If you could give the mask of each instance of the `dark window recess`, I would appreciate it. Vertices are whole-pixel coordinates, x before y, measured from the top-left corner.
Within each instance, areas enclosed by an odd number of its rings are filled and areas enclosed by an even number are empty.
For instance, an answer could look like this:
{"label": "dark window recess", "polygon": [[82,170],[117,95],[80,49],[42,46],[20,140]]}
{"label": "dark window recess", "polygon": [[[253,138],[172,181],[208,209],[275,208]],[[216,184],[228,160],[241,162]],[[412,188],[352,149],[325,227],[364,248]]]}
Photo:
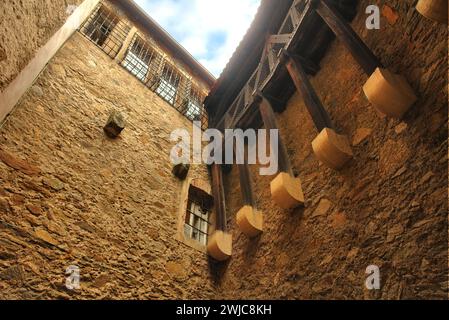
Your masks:
{"label": "dark window recess", "polygon": [[112,58],[116,57],[122,46],[124,41],[130,30],[130,26],[118,18],[113,12],[102,5],[99,5],[95,11],[83,25],[79,31],[99,47],[108,55]]}
{"label": "dark window recess", "polygon": [[192,239],[198,242],[203,245],[207,245],[208,236],[209,232],[211,209],[213,206],[213,201],[211,196],[196,188],[191,186],[189,190],[189,195],[187,209],[185,218],[184,233],[185,237]]}

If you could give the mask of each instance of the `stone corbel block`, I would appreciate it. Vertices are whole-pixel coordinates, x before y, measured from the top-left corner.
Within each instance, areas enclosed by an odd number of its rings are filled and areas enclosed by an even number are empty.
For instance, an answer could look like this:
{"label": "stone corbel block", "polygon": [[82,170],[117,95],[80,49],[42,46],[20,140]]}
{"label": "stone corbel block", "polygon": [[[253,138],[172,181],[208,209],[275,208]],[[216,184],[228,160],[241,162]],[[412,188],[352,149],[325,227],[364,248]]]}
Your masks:
{"label": "stone corbel block", "polygon": [[386,115],[393,118],[401,118],[416,101],[417,98],[412,89],[404,77],[393,73],[386,69],[381,68],[377,68],[365,84],[363,90],[367,98],[377,110]]}
{"label": "stone corbel block", "polygon": [[254,208],[252,206],[246,205],[239,210],[237,214],[237,224],[240,230],[248,237],[252,238],[257,236],[263,232],[263,215]]}
{"label": "stone corbel block", "polygon": [[224,232],[220,230],[216,230],[209,238],[207,247],[207,251],[210,256],[216,260],[221,261],[226,261],[231,257],[232,253],[232,235]]}
{"label": "stone corbel block", "polygon": [[312,141],[312,147],[316,157],[324,164],[332,169],[337,170],[341,169],[347,162],[353,158],[353,154],[348,140],[346,136],[336,134],[335,131],[329,128],[324,128],[316,138]]}
{"label": "stone corbel block", "polygon": [[117,138],[124,129],[126,124],[124,118],[123,114],[117,111],[113,111],[110,116],[104,128],[104,131],[108,137],[113,138],[111,139]]}
{"label": "stone corbel block", "polygon": [[435,21],[447,24],[448,22],[448,0],[420,0],[416,6],[416,10],[422,15],[427,18]]}
{"label": "stone corbel block", "polygon": [[289,174],[282,171],[270,184],[272,200],[279,206],[284,209],[292,209],[304,204],[304,197],[301,184],[301,179],[293,177]]}

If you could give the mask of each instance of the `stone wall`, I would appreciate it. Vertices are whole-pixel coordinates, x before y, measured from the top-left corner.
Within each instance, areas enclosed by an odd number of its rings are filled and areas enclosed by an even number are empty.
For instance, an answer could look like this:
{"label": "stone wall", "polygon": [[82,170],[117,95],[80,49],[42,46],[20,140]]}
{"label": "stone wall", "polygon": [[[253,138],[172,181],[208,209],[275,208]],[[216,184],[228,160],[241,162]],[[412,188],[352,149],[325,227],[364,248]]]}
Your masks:
{"label": "stone wall", "polygon": [[13,0],[3,1],[0,5],[0,92],[4,90],[7,86],[30,61],[38,49],[44,45],[49,39],[64,23],[67,19],[69,15],[67,10],[69,6],[78,6],[83,0],[37,0],[31,1]]}
{"label": "stone wall", "polygon": [[[0,298],[6,299],[66,298],[151,299],[174,298],[210,298],[214,293],[206,255],[175,240],[182,183],[172,175],[169,152],[173,144],[169,139],[171,131],[177,128],[191,128],[191,122],[153,93],[78,32],[60,51],[0,129],[0,259]],[[112,109],[123,112],[127,118],[127,126],[118,140],[109,140],[102,131]],[[81,268],[81,291],[68,291],[65,286],[65,270],[70,264]],[[205,166],[193,166],[188,177],[209,180]]]}
{"label": "stone wall", "polygon": [[[269,184],[273,177],[259,177],[257,167],[252,168],[258,206],[265,216],[265,232],[259,239],[249,240],[235,228],[235,214],[241,206],[240,191],[236,167],[226,179],[228,214],[234,239],[234,253],[229,265],[224,268],[220,290],[225,298],[348,299],[373,299],[447,298],[447,269],[448,265],[447,212],[447,27],[428,20],[418,14],[413,8],[415,1],[363,1],[360,5],[353,26],[389,69],[405,75],[419,96],[419,100],[401,122],[380,116],[365,98],[362,89],[367,78],[341,43],[335,40],[321,65],[321,70],[311,81],[339,130],[348,135],[353,143],[355,158],[342,172],[335,172],[318,163],[310,145],[317,133],[298,93],[292,97],[285,112],[278,116],[279,127],[295,169],[302,181],[306,199],[305,208],[289,212],[282,211],[271,202]],[[381,31],[369,31],[365,29],[365,7],[376,2],[382,9]],[[365,287],[365,268],[371,264],[379,265],[381,274],[381,291],[368,291]]]}

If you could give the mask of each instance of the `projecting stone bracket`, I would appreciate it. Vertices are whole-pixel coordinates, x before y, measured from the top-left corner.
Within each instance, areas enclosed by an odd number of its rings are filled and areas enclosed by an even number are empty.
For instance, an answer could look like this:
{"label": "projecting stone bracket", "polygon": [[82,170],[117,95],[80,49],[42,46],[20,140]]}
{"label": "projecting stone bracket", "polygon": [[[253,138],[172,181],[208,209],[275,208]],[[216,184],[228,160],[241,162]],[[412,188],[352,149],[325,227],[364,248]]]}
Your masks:
{"label": "projecting stone bracket", "polygon": [[422,15],[427,18],[439,22],[448,24],[448,0],[420,0],[416,6],[416,10]]}
{"label": "projecting stone bracket", "polygon": [[175,165],[172,170],[172,172],[175,176],[181,180],[185,180],[189,171],[190,167],[190,165],[188,164],[181,163],[176,165]]}
{"label": "projecting stone bracket", "polygon": [[224,232],[218,229],[208,240],[207,251],[210,256],[216,260],[221,261],[226,261],[231,257],[232,253],[232,235]]}
{"label": "projecting stone bracket", "polygon": [[246,205],[239,210],[237,214],[237,224],[240,230],[247,236],[251,238],[255,237],[259,235],[263,232],[263,215],[251,206],[250,205]]}
{"label": "projecting stone bracket", "polygon": [[312,147],[316,157],[324,164],[332,169],[337,170],[341,169],[347,162],[353,158],[353,154],[348,140],[346,136],[336,134],[335,131],[329,128],[324,128],[316,138],[312,141]]}
{"label": "projecting stone bracket", "polygon": [[105,132],[107,136],[113,139],[118,137],[125,127],[125,122],[123,114],[119,112],[115,111],[113,111],[110,116],[104,128],[104,132]]}
{"label": "projecting stone bracket", "polygon": [[363,90],[367,98],[378,111],[390,117],[397,118],[401,118],[416,101],[418,99],[404,77],[393,73],[386,69],[381,68],[377,68],[365,84]]}
{"label": "projecting stone bracket", "polygon": [[304,197],[301,184],[301,180],[299,178],[295,178],[286,172],[282,172],[270,183],[272,200],[279,206],[284,209],[293,209],[304,204]]}

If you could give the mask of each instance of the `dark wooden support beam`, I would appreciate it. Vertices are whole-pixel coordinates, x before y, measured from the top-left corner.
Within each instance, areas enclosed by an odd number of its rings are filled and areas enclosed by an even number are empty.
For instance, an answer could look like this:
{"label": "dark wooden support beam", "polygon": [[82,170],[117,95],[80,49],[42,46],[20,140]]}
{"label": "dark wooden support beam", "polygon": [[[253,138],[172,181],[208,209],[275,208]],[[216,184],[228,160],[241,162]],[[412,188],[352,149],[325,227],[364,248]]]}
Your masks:
{"label": "dark wooden support beam", "polygon": [[295,55],[291,53],[284,49],[283,48],[280,54],[280,63],[286,65],[290,57],[294,56],[296,60],[300,62],[301,65],[305,71],[308,75],[315,75],[319,72],[320,68],[321,67],[311,60],[298,55]]}
{"label": "dark wooden support beam", "polygon": [[[254,193],[253,193],[251,176],[249,168],[245,154],[238,154],[238,156],[242,156],[244,160],[244,164],[238,164],[239,175],[241,192],[242,195],[243,205],[248,205],[254,207],[255,207]],[[236,152],[240,152],[240,150],[236,150]]]}
{"label": "dark wooden support beam", "polygon": [[217,221],[216,229],[222,231],[226,231],[227,227],[226,208],[222,175],[222,170],[220,165],[214,163],[211,168],[212,178],[212,189],[214,200],[214,204],[215,210],[217,217],[216,221]]}
{"label": "dark wooden support beam", "polygon": [[[259,102],[259,110],[266,129],[269,130],[278,129],[274,112],[271,104],[269,100],[260,93],[259,92],[258,96]],[[293,176],[293,172],[292,168],[287,152],[280,135],[279,136],[278,144],[279,146],[278,150],[275,150],[278,154],[279,171],[288,173]]]}
{"label": "dark wooden support beam", "polygon": [[286,67],[297,89],[303,97],[306,107],[308,111],[311,116],[315,126],[320,133],[324,128],[333,128],[333,125],[329,115],[323,106],[311,83],[308,78],[307,74],[300,61],[297,57],[293,56],[289,56],[286,65]]}
{"label": "dark wooden support beam", "polygon": [[316,0],[315,7],[316,11],[335,34],[340,41],[344,44],[358,63],[363,69],[365,73],[369,76],[379,67],[382,67],[380,61],[357,34],[350,25],[328,0]]}

